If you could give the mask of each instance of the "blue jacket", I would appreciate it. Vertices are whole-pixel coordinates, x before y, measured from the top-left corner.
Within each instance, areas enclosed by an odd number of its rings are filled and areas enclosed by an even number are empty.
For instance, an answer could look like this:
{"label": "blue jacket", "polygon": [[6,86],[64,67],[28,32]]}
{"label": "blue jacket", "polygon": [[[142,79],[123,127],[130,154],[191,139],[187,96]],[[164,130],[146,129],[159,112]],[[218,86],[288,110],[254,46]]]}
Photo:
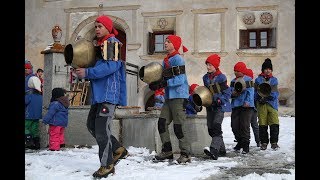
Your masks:
{"label": "blue jacket", "polygon": [[[238,97],[234,98],[232,98],[231,102],[231,106],[232,108],[239,107],[243,106],[246,101],[249,105],[249,106],[254,108],[254,88],[252,87],[247,87],[249,88],[245,88]],[[252,79],[251,77],[244,75],[243,78],[244,81],[251,81]],[[234,91],[234,87],[231,87],[231,92],[233,92]],[[236,78],[234,78],[231,82],[231,83],[236,81]]]}
{"label": "blue jacket", "polygon": [[[125,62],[121,60],[115,61],[110,60],[98,59],[94,67],[86,68],[86,73],[85,78],[89,78],[91,85],[91,90],[92,94],[91,98],[92,104],[108,102],[109,103],[117,105],[126,106],[127,104],[126,80]],[[119,42],[121,42],[113,36],[107,39],[112,40]]]}
{"label": "blue jacket", "polygon": [[164,96],[165,95],[155,95],[154,99],[155,97],[155,103],[154,107],[161,108],[163,105],[165,101]]}
{"label": "blue jacket", "polygon": [[[213,96],[211,108],[220,110],[223,112],[231,112],[231,106],[230,102],[231,94],[231,89],[227,84],[227,78],[224,74],[220,74],[214,77],[213,78],[210,83],[209,74],[205,74],[203,77],[203,82],[206,87],[209,88],[209,85],[212,84],[217,83],[221,83],[225,82],[228,87],[228,88],[222,91],[222,93],[215,93]],[[216,103],[219,98],[220,100],[220,105],[219,105]]]}
{"label": "blue jacket", "polygon": [[31,77],[36,75],[32,73],[28,75],[25,77],[25,92],[29,90],[31,89],[28,87],[28,81],[30,78]]}
{"label": "blue jacket", "polygon": [[[179,74],[181,75],[177,75],[169,79],[167,79],[167,85],[165,88],[165,99],[185,98],[188,98],[189,96],[189,87],[186,74]],[[185,65],[185,61],[184,60],[179,54],[173,55],[175,56],[170,57],[168,61],[169,61],[170,67],[175,66],[180,66]],[[164,65],[164,61],[163,60],[162,66],[165,67]]]}
{"label": "blue jacket", "polygon": [[58,101],[52,101],[49,105],[48,111],[47,112],[43,119],[43,123],[52,125],[57,126],[67,127],[68,123],[68,108],[67,108],[64,106]]}
{"label": "blue jacket", "polygon": [[43,97],[37,90],[33,89],[30,89],[26,92],[25,97],[25,119],[27,119],[38,120],[42,118],[42,109]]}
{"label": "blue jacket", "polygon": [[[278,110],[278,102],[279,92],[277,91],[271,91],[271,92],[270,96],[265,99],[267,100],[266,102],[271,105],[274,109]],[[271,86],[276,86],[278,85],[278,81],[277,78],[272,76],[268,81]],[[264,77],[261,75],[259,75],[255,80],[255,84],[258,85],[262,83],[266,82]],[[257,92],[255,90],[254,99],[256,101],[257,101],[261,98]]]}

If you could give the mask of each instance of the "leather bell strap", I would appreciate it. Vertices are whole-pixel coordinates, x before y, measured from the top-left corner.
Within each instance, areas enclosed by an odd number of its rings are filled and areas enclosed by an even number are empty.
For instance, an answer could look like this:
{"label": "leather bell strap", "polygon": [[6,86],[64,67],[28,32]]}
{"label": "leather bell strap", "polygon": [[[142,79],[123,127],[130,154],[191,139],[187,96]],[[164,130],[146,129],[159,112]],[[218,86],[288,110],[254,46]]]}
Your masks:
{"label": "leather bell strap", "polygon": [[177,75],[184,74],[185,74],[185,65],[181,65],[183,66],[173,66],[169,68],[165,69],[164,68],[163,74],[162,72],[163,77],[167,78],[171,78]]}
{"label": "leather bell strap", "polygon": [[104,41],[103,52],[103,59],[106,60],[111,60],[116,61],[120,59],[120,55],[121,49],[120,51],[121,46],[122,45],[118,43],[120,42],[110,41]]}
{"label": "leather bell strap", "polygon": [[208,86],[211,93],[213,94],[218,93],[222,93],[222,91],[226,90],[228,88],[228,84],[227,86],[226,81],[223,82],[219,83],[217,83],[217,82],[213,84],[209,84],[209,86]]}

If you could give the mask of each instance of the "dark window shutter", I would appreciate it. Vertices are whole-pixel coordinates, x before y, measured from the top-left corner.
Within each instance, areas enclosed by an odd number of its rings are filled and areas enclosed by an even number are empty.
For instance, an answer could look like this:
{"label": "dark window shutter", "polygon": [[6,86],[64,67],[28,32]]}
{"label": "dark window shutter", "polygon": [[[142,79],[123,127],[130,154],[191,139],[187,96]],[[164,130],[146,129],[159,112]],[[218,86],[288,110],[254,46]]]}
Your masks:
{"label": "dark window shutter", "polygon": [[271,28],[273,29],[269,29],[268,32],[268,43],[269,47],[274,48],[276,47],[276,28]]}
{"label": "dark window shutter", "polygon": [[149,34],[148,39],[149,37],[148,42],[148,54],[150,55],[154,54],[155,48],[155,37],[154,33],[149,32]]}
{"label": "dark window shutter", "polygon": [[239,44],[239,48],[242,49],[250,48],[249,47],[249,43],[248,45],[249,39],[249,34],[247,30],[241,30],[239,31],[240,35],[239,40],[240,40]]}

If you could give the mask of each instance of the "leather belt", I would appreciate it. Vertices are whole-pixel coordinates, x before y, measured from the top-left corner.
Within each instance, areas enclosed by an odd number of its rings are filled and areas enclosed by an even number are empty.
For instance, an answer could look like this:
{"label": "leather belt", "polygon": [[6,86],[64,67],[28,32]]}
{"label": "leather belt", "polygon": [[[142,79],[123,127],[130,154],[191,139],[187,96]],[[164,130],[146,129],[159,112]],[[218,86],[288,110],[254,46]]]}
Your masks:
{"label": "leather belt", "polygon": [[167,78],[171,78],[177,75],[184,74],[185,74],[185,65],[181,65],[183,66],[173,66],[169,68],[165,69],[164,68],[163,74],[162,72],[163,77]]}
{"label": "leather belt", "polygon": [[225,80],[224,82],[218,83],[217,82],[213,84],[209,84],[209,89],[212,94],[218,93],[222,93],[222,91],[226,90],[228,87],[227,83]]}

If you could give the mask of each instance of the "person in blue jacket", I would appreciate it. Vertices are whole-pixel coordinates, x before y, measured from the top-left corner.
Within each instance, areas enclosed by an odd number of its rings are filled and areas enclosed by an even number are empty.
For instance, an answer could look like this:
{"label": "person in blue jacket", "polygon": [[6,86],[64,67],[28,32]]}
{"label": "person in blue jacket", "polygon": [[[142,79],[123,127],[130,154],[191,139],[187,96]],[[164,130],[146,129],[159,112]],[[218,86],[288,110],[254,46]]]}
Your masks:
{"label": "person in blue jacket", "polygon": [[49,150],[54,151],[59,151],[61,147],[65,147],[65,129],[68,125],[68,109],[70,104],[69,101],[68,97],[66,94],[66,90],[62,88],[54,88],[52,91],[52,95],[48,109],[47,113],[46,114],[43,119],[43,123],[49,125]]}
{"label": "person in blue jacket", "polygon": [[35,74],[33,72],[33,67],[30,61],[26,60],[25,61],[25,92],[29,90],[30,88],[28,86],[28,81],[30,77],[35,76]]}
{"label": "person in blue jacket", "polygon": [[[261,144],[260,150],[266,150],[270,140],[271,146],[272,150],[277,150],[279,147],[278,143],[279,131],[278,105],[279,92],[277,87],[278,85],[278,79],[272,75],[273,69],[271,59],[267,58],[262,65],[262,70],[261,68],[262,73],[255,79],[255,83],[256,87],[263,83],[268,83],[271,88],[271,93],[266,97],[261,97],[257,91],[255,91],[254,99],[255,99],[257,106],[258,115],[259,123],[259,133]],[[268,134],[268,127],[270,127],[270,139]]]}
{"label": "person in blue jacket", "polygon": [[[230,85],[232,94],[231,95],[231,106],[232,110],[231,117],[231,127],[237,143],[234,149],[237,153],[242,149],[242,154],[246,154],[249,152],[250,136],[250,124],[251,118],[254,112],[254,90],[252,78],[246,75],[247,69],[246,65],[242,62],[237,62],[234,67],[234,73],[236,77],[232,80]],[[237,84],[242,84],[241,81],[245,83],[238,90]]]}
{"label": "person in blue jacket", "polygon": [[207,73],[203,77],[203,82],[206,87],[212,92],[213,96],[212,101],[212,106],[206,107],[207,117],[207,122],[208,132],[212,139],[211,142],[210,147],[204,147],[204,153],[209,156],[214,160],[217,160],[219,156],[222,156],[226,154],[226,150],[225,145],[222,134],[223,134],[222,127],[221,127],[224,117],[224,112],[231,112],[231,106],[230,102],[231,94],[231,89],[227,83],[227,79],[226,75],[222,73],[219,67],[220,65],[220,56],[216,54],[212,54],[206,59],[205,63],[207,67]]}
{"label": "person in blue jacket", "polygon": [[115,173],[115,166],[119,160],[124,158],[128,155],[128,151],[124,147],[120,145],[119,141],[112,135],[111,131],[112,121],[116,106],[127,106],[126,78],[125,62],[120,59],[116,60],[109,56],[105,57],[106,52],[104,52],[107,42],[118,42],[121,47],[122,43],[115,37],[118,33],[116,29],[113,26],[112,20],[106,15],[102,15],[96,18],[95,24],[95,31],[97,39],[98,52],[96,53],[97,61],[93,67],[83,68],[77,68],[75,72],[79,78],[89,79],[91,84],[92,99],[87,121],[87,126],[89,131],[96,140],[99,147],[99,151],[100,167],[97,171],[93,173],[93,177],[99,178],[106,177],[111,173]]}
{"label": "person in blue jacket", "polygon": [[198,84],[191,84],[189,88],[189,98],[185,100],[185,105],[184,105],[185,107],[187,116],[190,116],[195,115],[199,112],[201,112],[202,108],[202,106],[198,106],[194,103],[193,98],[193,96],[195,88],[199,86]]}
{"label": "person in blue jacket", "polygon": [[35,149],[40,149],[40,144],[39,125],[39,120],[42,119],[42,104],[43,98],[41,90],[41,82],[39,78],[35,76],[31,76],[28,81],[27,83],[28,89],[25,93],[25,148],[30,149],[37,150]]}
{"label": "person in blue jacket", "polygon": [[156,89],[165,88],[165,102],[162,108],[158,122],[158,129],[162,143],[162,148],[161,152],[154,156],[156,160],[173,159],[172,144],[171,146],[170,136],[168,128],[169,124],[173,121],[173,125],[174,131],[179,143],[180,152],[180,156],[177,160],[178,163],[182,163],[191,162],[190,149],[190,144],[187,138],[186,134],[186,130],[184,125],[186,118],[186,116],[183,105],[184,100],[189,97],[189,87],[187,79],[185,68],[185,61],[178,50],[182,49],[186,53],[188,49],[182,45],[181,37],[174,35],[169,35],[166,39],[164,43],[165,49],[168,53],[164,59],[162,64],[163,68],[163,79],[159,81],[150,83],[149,86],[150,89],[155,91]]}

